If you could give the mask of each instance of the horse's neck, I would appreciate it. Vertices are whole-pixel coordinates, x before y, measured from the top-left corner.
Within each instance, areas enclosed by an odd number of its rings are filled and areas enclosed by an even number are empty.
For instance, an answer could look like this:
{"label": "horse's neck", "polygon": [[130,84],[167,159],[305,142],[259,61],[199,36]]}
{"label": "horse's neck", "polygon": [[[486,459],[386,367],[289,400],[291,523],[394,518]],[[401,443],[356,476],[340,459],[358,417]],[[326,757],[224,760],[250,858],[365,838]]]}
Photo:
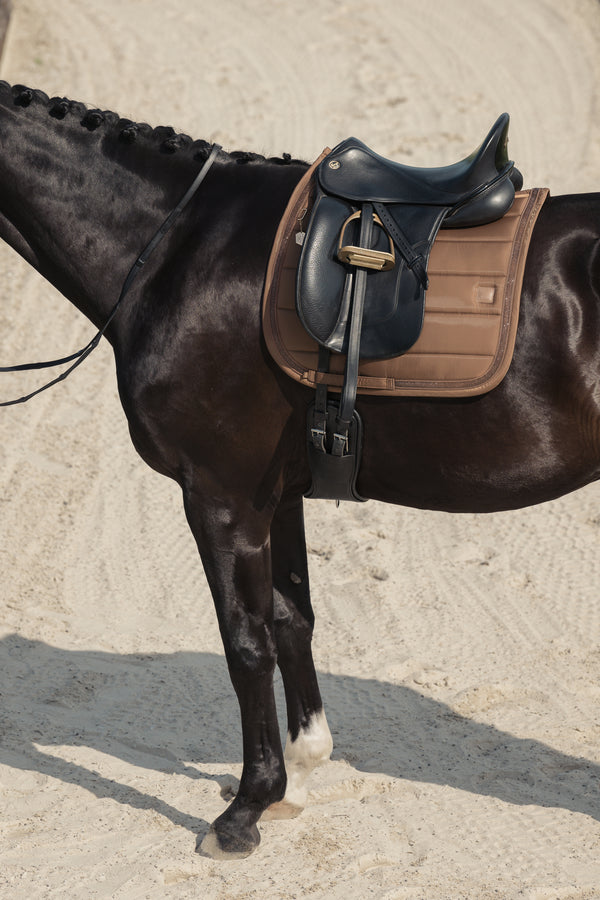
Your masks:
{"label": "horse's neck", "polygon": [[[97,325],[102,324],[116,299],[125,276],[149,237],[153,234],[172,203],[177,201],[179,188],[176,167],[174,184],[148,175],[149,168],[138,163],[141,154],[132,148],[103,149],[102,141],[84,133],[69,137],[67,127],[63,135],[50,116],[22,116],[17,124],[0,109],[0,237],[12,246],[49,281]],[[10,125],[15,125],[13,136]]]}

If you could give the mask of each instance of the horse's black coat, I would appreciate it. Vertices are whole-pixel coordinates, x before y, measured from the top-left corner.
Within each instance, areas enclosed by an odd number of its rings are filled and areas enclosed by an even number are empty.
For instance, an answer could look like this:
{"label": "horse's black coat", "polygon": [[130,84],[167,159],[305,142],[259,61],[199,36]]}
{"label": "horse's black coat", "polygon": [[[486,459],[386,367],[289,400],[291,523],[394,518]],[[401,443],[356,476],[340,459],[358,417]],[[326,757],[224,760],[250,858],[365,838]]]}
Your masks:
{"label": "horse's black coat", "polygon": [[[251,154],[221,154],[195,199],[147,265],[107,334],[114,349],[120,395],[134,444],[146,463],[181,484],[188,521],[197,542],[214,600],[232,681],[240,702],[245,763],[238,795],[212,828],[224,852],[249,853],[259,841],[257,822],[264,809],[284,795],[286,778],[272,686],[274,666],[279,664],[285,685],[290,734],[294,739],[322,706],[310,649],[313,618],[310,601],[301,498],[311,482],[305,455],[305,415],[313,392],[289,380],[269,359],[260,332],[260,300],[269,250],[280,215],[306,165],[289,159],[267,160]],[[363,461],[358,483],[361,496],[422,508],[477,512],[514,508],[547,500],[597,479],[600,471],[600,196],[584,195],[549,199],[542,211],[533,236],[522,293],[520,328],[512,367],[500,386],[485,396],[451,401],[359,398],[358,407],[365,426]],[[190,184],[207,154],[209,145],[59,98],[2,83],[0,87],[0,235],[98,326],[102,325],[137,254]]]}

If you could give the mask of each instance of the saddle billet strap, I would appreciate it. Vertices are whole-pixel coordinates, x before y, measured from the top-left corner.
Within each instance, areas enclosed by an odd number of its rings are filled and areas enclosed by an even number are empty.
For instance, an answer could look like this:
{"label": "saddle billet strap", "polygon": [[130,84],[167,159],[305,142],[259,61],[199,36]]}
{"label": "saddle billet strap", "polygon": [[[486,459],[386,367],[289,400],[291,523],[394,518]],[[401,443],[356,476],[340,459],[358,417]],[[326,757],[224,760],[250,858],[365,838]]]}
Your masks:
{"label": "saddle billet strap", "polygon": [[420,282],[424,290],[427,290],[429,284],[427,272],[427,264],[423,258],[422,254],[415,252],[408,239],[400,227],[387,210],[385,205],[381,203],[375,202],[373,206],[388,234],[404,258],[409,269],[412,270]]}
{"label": "saddle billet strap", "polygon": [[[310,431],[310,436],[312,444],[316,450],[322,453],[326,453],[327,421],[327,385],[325,381],[317,385],[315,395],[315,402],[313,407],[312,416],[309,413]],[[331,352],[325,346],[319,346],[318,357],[318,371],[324,373],[328,372]]]}

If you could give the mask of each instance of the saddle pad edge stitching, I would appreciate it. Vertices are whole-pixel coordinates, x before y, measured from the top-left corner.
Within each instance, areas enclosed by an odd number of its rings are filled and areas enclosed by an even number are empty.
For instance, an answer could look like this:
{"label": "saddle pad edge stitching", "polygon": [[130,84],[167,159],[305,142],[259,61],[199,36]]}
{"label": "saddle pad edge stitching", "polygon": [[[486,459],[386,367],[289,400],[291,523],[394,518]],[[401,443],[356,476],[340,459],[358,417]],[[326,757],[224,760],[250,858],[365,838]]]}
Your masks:
{"label": "saddle pad edge stitching", "polygon": [[429,271],[429,279],[437,277],[469,277],[475,279],[487,278],[490,279],[503,279],[506,277],[506,273],[498,270],[482,270],[475,275],[472,271],[462,270],[434,269]]}
{"label": "saddle pad edge stitching", "polygon": [[[455,244],[470,243],[489,243],[493,244],[500,243],[512,243],[509,239],[501,237],[490,237],[480,236],[474,237],[462,236],[464,230],[461,230],[461,235],[460,240],[453,235],[449,237],[445,236],[440,237],[436,235],[436,240],[440,243],[446,244],[457,243]],[[478,228],[482,228],[486,226],[474,226]]]}

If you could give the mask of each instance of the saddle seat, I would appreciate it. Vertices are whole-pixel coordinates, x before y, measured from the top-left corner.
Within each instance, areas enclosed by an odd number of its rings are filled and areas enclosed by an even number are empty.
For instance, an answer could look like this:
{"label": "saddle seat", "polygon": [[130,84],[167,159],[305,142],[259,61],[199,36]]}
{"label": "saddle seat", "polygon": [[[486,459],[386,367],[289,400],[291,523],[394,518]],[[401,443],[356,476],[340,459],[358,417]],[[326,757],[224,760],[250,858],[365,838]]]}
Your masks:
{"label": "saddle seat", "polygon": [[509,159],[507,150],[508,140],[509,116],[505,112],[497,120],[480,146],[468,156],[454,164],[432,168],[411,166],[390,160],[376,153],[361,141],[351,136],[337,146],[320,173],[320,183],[325,192],[358,203],[371,202],[442,206],[452,208],[452,212],[446,216],[442,227],[466,227],[488,223],[502,216],[512,201],[514,191],[522,189],[523,180],[520,173]]}

